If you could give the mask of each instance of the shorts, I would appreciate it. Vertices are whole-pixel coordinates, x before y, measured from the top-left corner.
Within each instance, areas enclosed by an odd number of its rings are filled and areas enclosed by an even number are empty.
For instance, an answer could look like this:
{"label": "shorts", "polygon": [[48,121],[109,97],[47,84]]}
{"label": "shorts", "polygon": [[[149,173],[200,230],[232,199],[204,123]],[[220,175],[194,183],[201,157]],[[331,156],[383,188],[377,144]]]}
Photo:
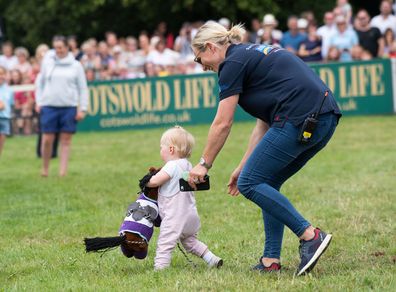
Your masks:
{"label": "shorts", "polygon": [[61,107],[43,106],[40,111],[40,129],[42,133],[58,133],[62,132],[67,133],[75,133],[77,128],[77,122],[75,118],[77,113],[77,107]]}
{"label": "shorts", "polygon": [[10,133],[11,126],[10,128],[10,119],[4,118],[0,118],[0,134],[5,135],[10,135],[11,131]]}

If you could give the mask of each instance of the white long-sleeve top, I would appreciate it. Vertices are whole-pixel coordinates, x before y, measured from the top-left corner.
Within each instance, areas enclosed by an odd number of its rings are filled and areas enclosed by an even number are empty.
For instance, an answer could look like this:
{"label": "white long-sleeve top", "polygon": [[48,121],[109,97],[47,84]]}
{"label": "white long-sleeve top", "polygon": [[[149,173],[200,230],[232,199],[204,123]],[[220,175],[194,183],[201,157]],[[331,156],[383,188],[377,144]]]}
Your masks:
{"label": "white long-sleeve top", "polygon": [[53,51],[49,51],[43,61],[40,73],[36,81],[36,101],[39,106],[52,106],[56,107],[77,106],[82,111],[86,111],[88,108],[88,89],[87,82],[84,70],[80,62],[75,59],[72,53],[69,53],[65,58],[58,58]]}

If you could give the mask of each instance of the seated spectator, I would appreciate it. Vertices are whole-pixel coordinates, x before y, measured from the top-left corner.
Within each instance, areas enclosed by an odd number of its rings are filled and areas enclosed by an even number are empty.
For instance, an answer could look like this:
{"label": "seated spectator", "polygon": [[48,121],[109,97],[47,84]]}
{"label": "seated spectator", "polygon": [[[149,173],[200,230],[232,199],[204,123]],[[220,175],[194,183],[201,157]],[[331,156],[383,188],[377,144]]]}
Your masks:
{"label": "seated spectator", "polygon": [[396,32],[396,17],[392,13],[392,5],[391,1],[387,0],[382,0],[380,6],[380,14],[374,17],[371,21],[371,26],[379,28],[379,29],[383,35],[385,33],[386,28],[391,28],[395,34]]}
{"label": "seated spectator", "polygon": [[85,68],[85,73],[87,81],[90,82],[95,81],[96,77],[96,73],[94,69],[92,68],[87,68],[86,70]]}
{"label": "seated spectator", "polygon": [[330,39],[332,35],[336,32],[336,26],[334,20],[334,16],[333,12],[329,11],[324,14],[324,25],[318,28],[317,33],[321,38],[322,40],[322,59],[326,59],[330,45]]}
{"label": "seated spectator", "polygon": [[384,34],[384,42],[383,57],[392,57],[390,56],[392,49],[392,47],[395,42],[395,35],[392,29],[391,28],[387,28]]}
{"label": "seated spectator", "polygon": [[362,46],[360,45],[354,45],[356,46],[352,47],[351,52],[351,57],[353,61],[363,60],[362,59],[362,55],[364,50]]}
{"label": "seated spectator", "polygon": [[299,33],[297,24],[298,20],[299,19],[295,16],[290,16],[287,23],[289,30],[283,34],[283,36],[280,43],[282,47],[296,54],[298,50],[301,43],[305,40],[306,36],[306,35]]}
{"label": "seated spectator", "polygon": [[356,32],[352,29],[347,29],[348,25],[344,16],[340,15],[336,18],[337,31],[332,36],[330,40],[330,46],[334,46],[338,48],[341,52],[340,61],[351,61],[352,59],[350,52],[353,46],[358,45],[358,38]]}
{"label": "seated spectator", "polygon": [[126,37],[126,50],[122,54],[122,61],[125,65],[126,69],[126,78],[130,79],[131,78],[145,78],[144,69],[144,64],[146,60],[146,57],[143,50],[138,50],[138,46],[136,38],[132,37]]}
{"label": "seated spectator", "polygon": [[396,58],[396,41],[393,41],[393,42],[391,46],[388,54],[389,58]]}
{"label": "seated spectator", "polygon": [[338,48],[333,46],[334,47],[330,47],[328,51],[328,54],[325,59],[326,62],[335,62],[340,60],[341,52]]}
{"label": "seated spectator", "polygon": [[262,33],[260,41],[261,44],[277,46],[279,47],[280,46],[279,41],[273,38],[272,29],[273,28],[266,28],[262,30]]}
{"label": "seated spectator", "polygon": [[31,65],[29,62],[29,53],[27,49],[23,47],[17,47],[15,50],[15,54],[17,58],[18,61],[15,67],[13,68],[20,70],[23,75],[25,76],[29,76],[31,72]]}
{"label": "seated spectator", "polygon": [[356,28],[356,32],[358,36],[359,43],[364,50],[368,50],[373,57],[382,56],[384,48],[384,40],[379,29],[376,27],[371,27],[370,22],[370,16],[364,8],[358,11],[356,16],[356,20],[358,24],[358,28]]}
{"label": "seated spectator", "polygon": [[146,62],[144,66],[145,70],[145,75],[148,77],[153,77],[158,76],[158,74],[157,70],[156,65],[155,65],[151,62]]}
{"label": "seated spectator", "polygon": [[69,48],[70,51],[74,56],[76,60],[80,60],[82,58],[83,54],[83,53],[78,46],[77,37],[73,35],[71,35],[67,37],[67,41]]}
{"label": "seated spectator", "polygon": [[312,23],[308,25],[308,35],[307,37],[301,44],[298,51],[298,55],[303,61],[308,62],[318,62],[322,60],[321,49],[322,42],[320,38],[317,34],[317,29],[316,24]]}
{"label": "seated spectator", "polygon": [[0,55],[0,66],[5,68],[8,71],[14,69],[15,67],[18,63],[17,57],[14,54],[14,50],[13,45],[11,42],[7,41],[8,42],[4,42],[2,46],[2,55]]}

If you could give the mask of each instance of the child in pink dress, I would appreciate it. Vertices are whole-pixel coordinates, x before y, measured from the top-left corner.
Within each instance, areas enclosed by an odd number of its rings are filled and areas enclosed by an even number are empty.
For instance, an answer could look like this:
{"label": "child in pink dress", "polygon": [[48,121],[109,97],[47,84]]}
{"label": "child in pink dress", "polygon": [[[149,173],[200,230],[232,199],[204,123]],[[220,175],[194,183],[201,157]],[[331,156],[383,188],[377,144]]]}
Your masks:
{"label": "child in pink dress", "polygon": [[165,164],[159,172],[151,178],[147,186],[150,187],[159,187],[158,203],[160,216],[162,220],[157,244],[156,255],[154,263],[154,270],[160,270],[166,268],[170,265],[171,259],[171,255],[178,241],[183,245],[186,251],[202,258],[207,263],[209,267],[221,267],[224,261],[212,253],[205,244],[197,239],[197,234],[200,228],[200,221],[193,192],[180,192],[179,185],[179,179],[183,177],[183,172],[190,171],[192,167],[191,163],[187,159],[191,154],[194,143],[194,139],[191,134],[181,127],[177,126],[166,131],[162,136],[160,144],[161,149],[160,154]]}

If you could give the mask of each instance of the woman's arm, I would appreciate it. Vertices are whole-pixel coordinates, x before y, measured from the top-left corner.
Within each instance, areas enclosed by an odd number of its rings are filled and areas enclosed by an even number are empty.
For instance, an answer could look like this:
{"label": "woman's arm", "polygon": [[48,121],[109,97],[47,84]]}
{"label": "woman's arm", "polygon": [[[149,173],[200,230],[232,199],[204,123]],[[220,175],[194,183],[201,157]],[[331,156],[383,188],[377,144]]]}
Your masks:
{"label": "woman's arm", "polygon": [[[203,152],[202,156],[205,160],[207,164],[211,165],[222,148],[223,147],[231,129],[234,117],[235,110],[239,99],[239,95],[234,95],[222,100],[219,104],[216,115],[209,130],[207,142]],[[202,181],[204,181],[203,177],[207,174],[208,170],[203,165],[197,164],[190,172],[190,179],[197,177]]]}

